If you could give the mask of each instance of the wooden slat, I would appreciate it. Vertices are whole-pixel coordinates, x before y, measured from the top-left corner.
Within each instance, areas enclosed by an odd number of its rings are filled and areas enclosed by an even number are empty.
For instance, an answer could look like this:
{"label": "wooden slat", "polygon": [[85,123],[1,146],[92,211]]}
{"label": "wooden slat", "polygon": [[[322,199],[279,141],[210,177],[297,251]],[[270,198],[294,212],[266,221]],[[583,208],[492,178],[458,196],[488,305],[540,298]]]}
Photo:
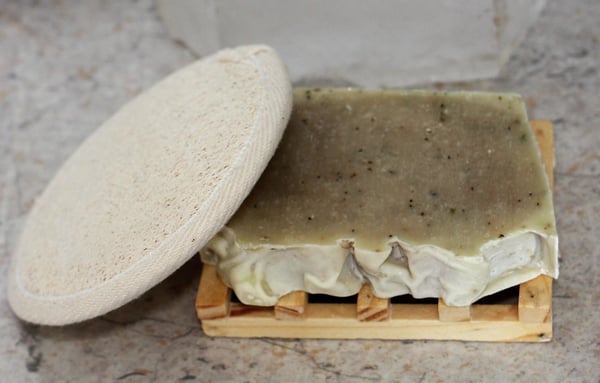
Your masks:
{"label": "wooden slat", "polygon": [[399,320],[403,320],[412,321],[417,320],[436,321],[438,318],[437,309],[437,305],[427,304],[420,304],[418,303],[414,304],[392,304],[392,315],[393,319]]}
{"label": "wooden slat", "polygon": [[446,305],[443,299],[440,298],[438,301],[438,312],[439,320],[443,322],[458,322],[467,321],[471,320],[471,306],[458,306],[460,307],[450,306]]}
{"label": "wooden slat", "polygon": [[204,264],[203,267],[197,295],[195,305],[198,318],[203,320],[206,319],[220,318],[228,316],[231,293],[231,291],[221,280],[218,276],[215,266]]}
{"label": "wooden slat", "polygon": [[[530,281],[520,284],[518,305],[519,315],[519,319],[523,322],[535,323],[546,322],[551,322],[552,285],[553,281],[550,277],[542,275]],[[541,157],[549,182],[551,193],[554,188],[554,178],[555,158],[553,129],[552,122],[545,120],[535,120],[530,122],[536,136],[538,145],[540,149]]]}
{"label": "wooden slat", "polygon": [[491,305],[475,304],[471,306],[471,321],[476,322],[518,322],[518,310],[517,305],[511,304],[495,304]]}
{"label": "wooden slat", "polygon": [[[337,339],[419,339],[485,341],[520,342],[537,342],[550,340],[552,333],[552,323],[528,323],[518,321],[515,314],[516,306],[508,309],[501,306],[497,309],[489,305],[495,312],[493,315],[478,313],[478,316],[496,318],[492,320],[474,320],[467,322],[442,322],[437,319],[436,304],[407,304],[398,306],[411,306],[403,310],[398,310],[393,304],[391,320],[383,322],[361,322],[356,319],[356,310],[354,304],[308,304],[305,319],[301,321],[282,321],[274,320],[272,314],[266,311],[259,312],[251,316],[243,316],[201,321],[204,333],[210,336],[241,337],[308,338]],[[408,319],[399,317],[408,312],[413,312],[414,318]]]}
{"label": "wooden slat", "polygon": [[541,155],[541,159],[548,177],[550,189],[552,191],[554,187],[554,177],[555,157],[554,148],[553,127],[551,122],[547,120],[535,120],[530,122],[537,139],[538,146],[540,149]]}
{"label": "wooden slat", "polygon": [[299,291],[290,293],[279,299],[279,300],[274,309],[275,318],[279,320],[302,320],[304,316],[307,303],[308,303],[308,295],[306,292]]}
{"label": "wooden slat", "polygon": [[551,314],[552,278],[543,275],[520,285],[518,306],[519,318],[520,322],[535,323],[542,323],[550,320]]}
{"label": "wooden slat", "polygon": [[374,294],[370,285],[366,284],[362,286],[362,287],[358,295],[356,309],[356,316],[359,321],[385,321],[390,319],[391,315],[390,304],[390,300],[376,297]]}
{"label": "wooden slat", "polygon": [[229,313],[228,317],[231,318],[243,316],[250,317],[258,316],[262,316],[270,318],[274,318],[274,312],[273,307],[267,307],[247,305],[237,302],[231,302],[230,304]]}

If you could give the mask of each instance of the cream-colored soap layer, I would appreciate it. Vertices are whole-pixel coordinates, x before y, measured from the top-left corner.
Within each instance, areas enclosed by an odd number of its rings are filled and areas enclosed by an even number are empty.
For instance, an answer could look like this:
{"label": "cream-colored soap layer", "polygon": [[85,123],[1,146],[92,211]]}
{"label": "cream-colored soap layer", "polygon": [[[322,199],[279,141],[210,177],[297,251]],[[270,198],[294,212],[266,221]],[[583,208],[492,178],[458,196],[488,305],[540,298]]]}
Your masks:
{"label": "cream-colored soap layer", "polygon": [[388,297],[409,294],[417,298],[440,297],[449,305],[456,306],[468,305],[483,297],[531,279],[541,274],[557,277],[556,255],[558,251],[558,240],[556,236],[530,231],[520,231],[482,245],[478,256],[457,256],[452,252],[434,245],[425,244],[414,246],[395,237],[389,240],[389,250],[376,252],[354,247],[351,239],[339,240],[337,245],[262,246],[245,250],[237,244],[234,231],[225,227],[201,252],[202,260],[206,263],[216,264],[221,277],[226,284],[233,288],[239,299],[246,304],[267,306],[276,304],[280,297],[292,291],[305,291],[315,294],[321,293],[336,296],[349,296],[357,293],[364,282],[371,283],[377,297]]}

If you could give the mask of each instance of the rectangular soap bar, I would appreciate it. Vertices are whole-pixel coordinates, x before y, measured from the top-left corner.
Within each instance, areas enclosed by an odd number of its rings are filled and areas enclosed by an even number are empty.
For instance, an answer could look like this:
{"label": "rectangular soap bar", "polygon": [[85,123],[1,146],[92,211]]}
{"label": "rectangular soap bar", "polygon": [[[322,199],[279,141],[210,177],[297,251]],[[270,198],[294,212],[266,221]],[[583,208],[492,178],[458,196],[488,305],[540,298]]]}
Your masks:
{"label": "rectangular soap bar", "polygon": [[280,296],[297,290],[341,296],[356,294],[363,283],[371,283],[376,296],[389,297],[409,293],[418,298],[441,296],[448,305],[467,305],[484,296],[544,274],[557,277],[558,244],[551,193],[521,97],[514,94],[336,89],[296,89],[292,116],[278,150],[252,192],[228,224],[201,252],[204,262],[217,264],[220,275],[245,304],[274,305]]}

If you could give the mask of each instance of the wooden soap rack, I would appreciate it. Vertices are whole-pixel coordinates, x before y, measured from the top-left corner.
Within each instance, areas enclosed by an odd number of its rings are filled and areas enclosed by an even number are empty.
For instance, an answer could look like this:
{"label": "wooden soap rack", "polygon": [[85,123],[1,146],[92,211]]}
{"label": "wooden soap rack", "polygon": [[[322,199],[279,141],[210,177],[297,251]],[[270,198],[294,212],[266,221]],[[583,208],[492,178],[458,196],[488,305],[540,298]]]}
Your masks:
{"label": "wooden soap rack", "polygon": [[[274,307],[262,307],[246,305],[232,300],[232,291],[222,283],[213,265],[203,265],[196,303],[197,316],[201,321],[204,334],[211,336],[236,337],[312,338],[333,339],[418,339],[516,342],[544,342],[552,339],[552,278],[543,275],[519,285],[518,304],[475,304],[464,307],[449,307],[440,299],[435,303],[395,303],[390,299],[375,298],[369,285],[364,285],[353,303],[309,303],[309,294],[302,292],[294,292],[282,297]],[[552,189],[554,162],[553,129],[550,121],[532,121],[531,125],[536,135],[544,164]]]}

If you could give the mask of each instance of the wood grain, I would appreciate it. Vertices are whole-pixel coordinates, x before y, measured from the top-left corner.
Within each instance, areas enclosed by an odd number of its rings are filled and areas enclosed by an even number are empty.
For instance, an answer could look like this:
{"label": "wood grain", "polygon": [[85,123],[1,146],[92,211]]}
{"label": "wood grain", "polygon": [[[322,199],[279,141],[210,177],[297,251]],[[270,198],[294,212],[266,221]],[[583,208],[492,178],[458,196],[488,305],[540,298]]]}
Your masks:
{"label": "wood grain", "polygon": [[552,278],[545,276],[541,276],[529,281],[521,284],[519,290],[519,299],[518,304],[519,320],[523,322],[534,323],[540,323],[550,320],[551,314]]}
{"label": "wood grain", "polygon": [[229,306],[231,294],[231,290],[223,284],[217,273],[216,266],[204,264],[203,267],[197,295],[195,305],[198,318],[202,320],[226,317],[229,313]]}
{"label": "wood grain", "polygon": [[458,307],[446,305],[443,299],[440,298],[438,301],[438,316],[440,321],[445,322],[456,322],[469,321],[471,318],[471,306],[462,306]]}
{"label": "wood grain", "polygon": [[308,302],[308,296],[307,292],[297,291],[288,294],[280,298],[274,309],[275,318],[279,320],[302,320],[304,317],[306,306]]}
{"label": "wood grain", "polygon": [[391,315],[391,307],[389,299],[379,298],[375,296],[370,285],[365,284],[362,287],[357,297],[356,316],[359,321],[386,321],[390,319]]}

